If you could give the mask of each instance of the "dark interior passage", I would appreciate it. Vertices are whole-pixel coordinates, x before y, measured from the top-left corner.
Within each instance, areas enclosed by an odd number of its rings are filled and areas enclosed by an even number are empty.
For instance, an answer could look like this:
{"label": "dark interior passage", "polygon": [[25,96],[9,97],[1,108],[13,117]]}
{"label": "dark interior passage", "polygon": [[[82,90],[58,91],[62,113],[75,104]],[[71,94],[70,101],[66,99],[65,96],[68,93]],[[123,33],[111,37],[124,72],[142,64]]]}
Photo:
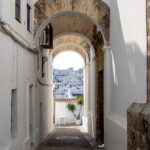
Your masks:
{"label": "dark interior passage", "polygon": [[96,138],[98,142],[103,144],[104,142],[104,96],[103,92],[104,94],[103,79],[103,71],[99,71],[98,73],[98,77],[97,92],[97,98],[96,113],[97,111],[96,115],[97,113],[96,122]]}

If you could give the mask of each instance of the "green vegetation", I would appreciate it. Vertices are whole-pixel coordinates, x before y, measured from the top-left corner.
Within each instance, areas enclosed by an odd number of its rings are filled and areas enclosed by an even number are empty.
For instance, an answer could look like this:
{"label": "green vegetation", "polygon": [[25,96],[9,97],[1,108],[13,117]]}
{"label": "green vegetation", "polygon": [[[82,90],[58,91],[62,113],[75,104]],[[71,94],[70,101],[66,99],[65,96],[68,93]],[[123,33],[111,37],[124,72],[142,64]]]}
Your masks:
{"label": "green vegetation", "polygon": [[67,104],[67,107],[68,111],[72,112],[73,116],[78,120],[82,119],[80,118],[81,116],[81,111],[84,104],[84,101],[83,96],[78,96],[77,99],[77,105],[81,107],[80,108],[78,114],[75,114],[76,106],[74,104],[70,103]]}

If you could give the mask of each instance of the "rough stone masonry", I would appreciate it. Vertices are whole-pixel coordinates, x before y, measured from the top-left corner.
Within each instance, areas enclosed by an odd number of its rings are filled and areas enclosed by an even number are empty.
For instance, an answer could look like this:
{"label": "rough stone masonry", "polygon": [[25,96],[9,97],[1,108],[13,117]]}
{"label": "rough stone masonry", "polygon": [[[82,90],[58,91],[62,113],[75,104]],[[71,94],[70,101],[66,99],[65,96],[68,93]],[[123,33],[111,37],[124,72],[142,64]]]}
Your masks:
{"label": "rough stone masonry", "polygon": [[128,114],[127,112],[128,118],[128,150],[150,150],[150,104],[141,104],[133,103],[128,109]]}
{"label": "rough stone masonry", "polygon": [[147,14],[146,18],[147,22],[147,90],[147,97],[148,99],[147,104],[139,104],[135,103],[131,105],[128,109],[127,113],[128,127],[128,150],[150,150],[150,0],[147,0],[146,3],[146,10]]}

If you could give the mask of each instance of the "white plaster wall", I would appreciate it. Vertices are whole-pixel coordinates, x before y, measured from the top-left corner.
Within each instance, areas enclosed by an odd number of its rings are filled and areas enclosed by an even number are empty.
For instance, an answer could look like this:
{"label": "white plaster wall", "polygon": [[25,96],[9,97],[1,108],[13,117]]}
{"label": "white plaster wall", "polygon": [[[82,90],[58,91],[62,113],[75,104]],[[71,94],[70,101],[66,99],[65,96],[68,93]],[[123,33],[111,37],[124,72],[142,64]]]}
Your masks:
{"label": "white plaster wall", "polygon": [[[49,50],[41,50],[39,56],[40,56],[39,61],[38,79],[40,82],[40,95],[39,95],[42,106],[41,117],[41,140],[44,140],[53,129],[53,83],[51,79],[52,79],[52,62],[51,55],[49,55]],[[48,58],[49,59],[45,62],[44,69],[45,77],[42,78],[42,58],[43,56]]]}
{"label": "white plaster wall", "polygon": [[0,0],[0,19],[1,21],[2,13],[2,0]]}
{"label": "white plaster wall", "polygon": [[[33,21],[34,15],[34,1],[32,0],[21,0],[21,23],[18,22],[15,18],[15,0],[9,1],[11,0],[0,0],[2,1],[1,12],[1,20],[5,22],[8,26],[7,26],[10,31],[14,34],[27,45],[31,45],[33,41],[33,25],[34,19]],[[29,4],[31,8],[31,33],[27,31],[27,4]]]}
{"label": "white plaster wall", "polygon": [[[4,35],[5,34],[0,33],[0,68],[0,102],[1,100],[0,107],[0,150],[30,150],[30,140],[31,140],[29,136],[29,115],[28,111],[29,109],[28,96],[29,94],[28,90],[30,85],[33,85],[33,91],[34,89],[33,96],[33,131],[33,141],[36,147],[39,142],[39,101],[37,93],[38,93],[38,86],[36,82],[36,78],[37,60],[36,55],[33,54],[24,49],[17,44],[12,41],[9,37]],[[18,91],[17,99],[18,98],[17,109],[18,113],[18,130],[17,137],[16,139],[12,141],[11,138],[10,128],[11,126],[11,89],[15,89],[16,87]]]}
{"label": "white plaster wall", "polygon": [[89,90],[89,63],[87,63],[84,68],[84,112],[83,121],[83,125],[82,125],[85,131],[88,132],[88,114],[89,110],[88,112],[89,105],[88,107],[89,103],[89,96],[88,98]]}
{"label": "white plaster wall", "polygon": [[41,124],[41,128],[42,132],[41,135],[41,139],[44,140],[52,130],[53,129],[52,126],[52,116],[51,118],[52,112],[51,113],[52,109],[51,110],[52,103],[51,94],[50,90],[51,90],[50,86],[40,86],[40,91],[41,95],[40,96],[42,104],[42,108],[41,117],[42,117]]}
{"label": "white plaster wall", "polygon": [[91,136],[95,138],[96,134],[95,131],[96,133],[96,123],[95,125],[96,121],[95,119],[96,117],[96,92],[95,94],[96,86],[96,69],[95,58],[95,54],[93,50],[91,48],[90,50],[90,57],[91,59],[89,64],[88,75],[88,83],[89,81],[88,86],[89,84],[88,89],[89,87],[88,92],[89,90],[88,97],[88,134],[89,132]]}
{"label": "white plaster wall", "polygon": [[110,107],[109,111],[105,117],[105,145],[107,150],[127,150],[127,119],[126,112],[128,107],[134,102],[140,102],[145,103],[147,98],[146,93],[146,72],[147,68],[146,61],[146,5],[145,0],[124,0],[126,1],[120,0],[110,0],[111,12],[110,40],[111,58],[111,89],[111,99],[109,99],[109,103]]}
{"label": "white plaster wall", "polygon": [[[56,102],[55,105],[55,122],[56,120],[55,124],[57,125],[64,124],[64,125],[71,124],[75,124],[76,122],[76,120],[72,113],[69,111],[68,112],[67,106],[68,102]],[[80,108],[77,104],[76,102],[71,102],[72,105],[73,103],[76,107],[75,115],[76,114],[78,114]],[[82,107],[81,116],[81,120],[83,116],[83,109]],[[60,121],[60,118],[64,119],[62,120],[64,121]]]}

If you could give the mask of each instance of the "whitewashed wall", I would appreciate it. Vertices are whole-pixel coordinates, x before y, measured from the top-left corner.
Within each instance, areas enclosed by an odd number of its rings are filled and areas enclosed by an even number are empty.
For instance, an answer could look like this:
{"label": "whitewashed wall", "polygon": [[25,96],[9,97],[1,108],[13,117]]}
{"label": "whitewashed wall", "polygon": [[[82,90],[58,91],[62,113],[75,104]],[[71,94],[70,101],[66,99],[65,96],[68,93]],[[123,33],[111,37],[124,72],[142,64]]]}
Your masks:
{"label": "whitewashed wall", "polygon": [[[55,102],[55,122],[56,120],[55,124],[58,125],[62,125],[75,124],[76,122],[76,120],[72,113],[69,111],[68,112],[67,106],[68,102]],[[76,110],[75,113],[78,114],[80,108],[77,104],[76,102],[70,102],[76,106]],[[83,116],[83,109],[82,107],[81,116],[81,120]]]}
{"label": "whitewashed wall", "polygon": [[[38,80],[40,83],[40,93],[39,97],[41,102],[41,106],[42,106],[40,113],[41,117],[41,138],[44,139],[48,136],[48,135],[53,129],[53,90],[52,69],[52,60],[50,55],[49,54],[49,50],[42,50],[41,52],[40,50],[39,67],[40,69],[38,71]],[[44,71],[45,75],[46,76],[42,78],[42,57],[47,57],[47,61],[45,63],[43,71]]]}
{"label": "whitewashed wall", "polygon": [[95,93],[96,89],[96,70],[95,55],[94,51],[91,48],[90,50],[90,55],[91,61],[90,61],[88,73],[90,74],[88,74],[89,82],[88,80],[89,84],[89,91],[88,89],[89,93],[87,94],[89,94],[88,103],[88,132],[89,132],[91,136],[95,138],[96,136],[96,91]]}
{"label": "whitewashed wall", "polygon": [[[37,91],[38,93],[38,87],[36,77],[37,63],[37,59],[36,55],[33,54],[24,49],[17,44],[12,41],[9,37],[1,33],[0,34],[0,65],[0,102],[1,100],[0,107],[0,150],[30,150],[29,119],[29,86],[33,84],[33,141],[36,147],[39,142],[39,101]],[[18,137],[13,140],[11,140],[11,129],[10,131],[11,125],[11,91],[12,89],[16,89],[18,90],[17,99],[17,116],[18,114],[17,129],[18,129],[17,136]]]}
{"label": "whitewashed wall", "polygon": [[[0,9],[1,7],[0,12],[1,16],[0,20],[1,20],[7,24],[8,25],[8,29],[19,38],[20,38],[21,41],[28,45],[31,45],[33,41],[33,25],[34,19],[33,21],[34,15],[34,8],[33,4],[34,4],[33,0],[22,0],[21,3],[21,23],[18,22],[15,18],[15,0],[9,1],[11,0],[1,0],[2,3]],[[27,31],[27,5],[28,3],[31,7],[31,33]]]}
{"label": "whitewashed wall", "polygon": [[[7,36],[0,32],[0,64],[1,62],[0,69],[0,97],[1,102],[0,107],[0,150],[30,150],[31,146],[30,125],[30,116],[29,112],[30,108],[29,95],[29,88],[32,84],[33,88],[33,106],[32,110],[33,114],[33,124],[32,128],[33,132],[32,136],[34,145],[33,148],[34,148],[39,144],[40,138],[40,117],[39,111],[40,107],[38,86],[37,79],[37,56],[23,48],[12,40],[9,36]],[[21,1],[21,24],[15,18],[15,0],[11,1],[7,0],[0,0],[0,21],[5,22],[5,28],[13,34],[17,38],[21,41],[27,46],[32,47],[33,31],[33,20],[31,20],[32,31],[30,34],[27,30],[27,2],[31,6],[32,16],[33,19],[33,4],[32,0]],[[11,139],[11,89],[17,89],[17,138]]]}
{"label": "whitewashed wall", "polygon": [[110,109],[107,113],[105,117],[105,145],[107,150],[127,150],[127,119],[126,112],[127,114],[127,109],[131,103],[136,102],[146,102],[147,97],[146,94],[147,89],[146,84],[146,69],[147,71],[146,64],[146,7],[145,0],[124,0],[126,1],[120,0],[111,0],[110,3],[111,10],[110,45],[112,61],[111,66],[112,70],[111,79],[111,93],[108,93],[111,95],[111,99],[107,100],[109,101]]}
{"label": "whitewashed wall", "polygon": [[2,16],[2,0],[0,0],[0,20]]}

